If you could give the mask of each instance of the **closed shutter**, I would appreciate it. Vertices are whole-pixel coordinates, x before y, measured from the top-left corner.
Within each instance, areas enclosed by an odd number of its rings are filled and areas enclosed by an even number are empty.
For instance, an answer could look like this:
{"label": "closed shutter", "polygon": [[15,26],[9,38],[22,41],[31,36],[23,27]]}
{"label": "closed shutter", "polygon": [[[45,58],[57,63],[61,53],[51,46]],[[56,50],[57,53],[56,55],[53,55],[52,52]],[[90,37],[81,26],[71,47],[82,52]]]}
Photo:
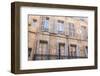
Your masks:
{"label": "closed shutter", "polygon": [[65,52],[67,57],[68,57],[68,44],[66,42],[65,48]]}
{"label": "closed shutter", "polygon": [[80,55],[80,49],[79,45],[77,45],[76,54],[77,57],[81,56]]}
{"label": "closed shutter", "polygon": [[66,35],[69,35],[69,25],[67,23],[66,28]]}
{"label": "closed shutter", "polygon": [[56,21],[55,22],[55,33],[57,33],[58,28],[57,24],[58,25]]}

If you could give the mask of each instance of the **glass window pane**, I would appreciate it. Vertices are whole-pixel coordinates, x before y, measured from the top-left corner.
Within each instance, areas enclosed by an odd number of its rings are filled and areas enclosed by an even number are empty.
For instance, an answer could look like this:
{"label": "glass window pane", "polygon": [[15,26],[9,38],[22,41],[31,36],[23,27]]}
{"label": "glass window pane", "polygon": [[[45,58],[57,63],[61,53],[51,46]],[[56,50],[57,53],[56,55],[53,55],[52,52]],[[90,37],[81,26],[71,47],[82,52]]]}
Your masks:
{"label": "glass window pane", "polygon": [[48,20],[45,20],[44,23],[44,28],[48,28]]}
{"label": "glass window pane", "polygon": [[58,29],[58,33],[63,33],[64,31],[64,22],[60,21],[59,20],[57,26],[58,24],[57,28],[58,27],[57,31]]}
{"label": "glass window pane", "polygon": [[43,23],[42,30],[44,31],[48,31],[49,23],[49,18],[47,17],[43,19]]}

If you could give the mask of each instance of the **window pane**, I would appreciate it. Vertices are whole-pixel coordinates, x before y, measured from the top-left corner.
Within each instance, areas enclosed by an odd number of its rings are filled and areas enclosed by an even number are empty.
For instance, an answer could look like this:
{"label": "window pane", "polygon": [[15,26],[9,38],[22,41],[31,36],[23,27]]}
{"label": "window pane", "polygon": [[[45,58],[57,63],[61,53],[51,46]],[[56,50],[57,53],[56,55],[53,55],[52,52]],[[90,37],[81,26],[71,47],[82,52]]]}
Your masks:
{"label": "window pane", "polygon": [[62,21],[58,21],[58,25],[57,23],[58,27],[57,25],[58,29],[58,33],[63,33],[64,31],[64,22]]}
{"label": "window pane", "polygon": [[44,23],[44,28],[48,28],[48,20],[45,20]]}
{"label": "window pane", "polygon": [[43,23],[42,30],[44,31],[48,31],[49,22],[49,18],[47,17],[43,19]]}

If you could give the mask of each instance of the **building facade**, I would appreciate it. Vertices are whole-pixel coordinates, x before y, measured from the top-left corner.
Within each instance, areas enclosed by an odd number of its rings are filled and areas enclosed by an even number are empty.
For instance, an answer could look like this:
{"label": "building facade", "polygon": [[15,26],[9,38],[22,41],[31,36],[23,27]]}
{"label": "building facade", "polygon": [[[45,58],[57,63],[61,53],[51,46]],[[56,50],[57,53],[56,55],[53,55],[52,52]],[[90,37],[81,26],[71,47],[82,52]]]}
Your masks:
{"label": "building facade", "polygon": [[87,58],[88,56],[88,18],[86,17],[78,17],[66,16],[68,17],[60,16],[41,16],[43,15],[39,16],[29,15],[28,18],[28,60],[50,60],[61,59],[65,59],[82,58]]}

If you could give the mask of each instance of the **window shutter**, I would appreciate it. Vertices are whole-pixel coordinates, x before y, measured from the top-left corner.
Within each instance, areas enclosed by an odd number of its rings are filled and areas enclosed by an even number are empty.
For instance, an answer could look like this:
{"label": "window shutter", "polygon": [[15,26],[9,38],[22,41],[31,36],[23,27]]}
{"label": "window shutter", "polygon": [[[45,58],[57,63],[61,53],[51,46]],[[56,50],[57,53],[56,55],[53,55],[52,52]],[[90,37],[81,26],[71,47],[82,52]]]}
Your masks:
{"label": "window shutter", "polygon": [[77,45],[76,54],[79,58],[80,55],[80,49],[79,45]]}
{"label": "window shutter", "polygon": [[66,28],[66,35],[69,35],[69,25],[67,23]]}
{"label": "window shutter", "polygon": [[65,52],[66,54],[64,55],[68,56],[68,44],[66,42],[65,47]]}
{"label": "window shutter", "polygon": [[57,33],[58,28],[58,24],[55,20],[55,33]]}
{"label": "window shutter", "polygon": [[54,33],[54,28],[55,24],[54,26],[54,21],[53,18],[50,22],[49,31],[50,33]]}

